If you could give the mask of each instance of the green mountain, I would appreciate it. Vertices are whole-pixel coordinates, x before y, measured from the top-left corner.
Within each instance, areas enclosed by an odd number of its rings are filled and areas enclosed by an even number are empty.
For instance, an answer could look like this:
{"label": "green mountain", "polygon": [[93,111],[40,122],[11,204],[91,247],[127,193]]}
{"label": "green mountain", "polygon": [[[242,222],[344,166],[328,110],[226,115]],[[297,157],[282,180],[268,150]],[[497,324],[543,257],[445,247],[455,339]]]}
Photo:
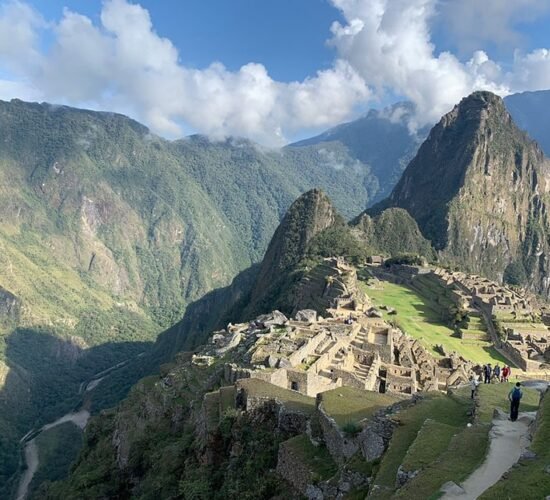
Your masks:
{"label": "green mountain", "polygon": [[403,171],[428,133],[429,128],[423,128],[414,133],[410,131],[407,124],[414,111],[413,105],[408,102],[402,102],[381,110],[371,110],[361,118],[338,126],[328,130],[317,136],[292,144],[286,148],[287,150],[307,147],[315,149],[325,158],[343,167],[347,165],[368,165],[378,185],[376,190],[373,194],[372,201],[378,201],[386,197],[399,179]]}
{"label": "green mountain", "polygon": [[[199,136],[171,142],[152,135],[147,128],[122,115],[11,100],[0,105],[0,497],[5,496],[18,465],[18,441],[25,433],[65,413],[81,400],[78,387],[96,373],[148,351],[158,332],[178,321],[190,307],[182,342],[198,317],[215,315],[215,311],[190,306],[205,297],[201,303],[221,308],[228,296],[212,291],[226,287],[237,299],[242,280],[232,280],[260,259],[279,220],[295,197],[318,185],[327,191],[345,216],[351,218],[363,209],[377,188],[368,165],[337,168],[315,149],[268,150],[241,138],[215,142]],[[103,404],[113,404],[120,389],[113,389]],[[171,345],[162,354],[168,356],[177,344]]]}
{"label": "green mountain", "polygon": [[514,279],[547,296],[550,290],[546,277],[548,273],[550,222],[548,218],[548,171],[550,165],[537,144],[515,125],[501,98],[487,92],[477,92],[463,100],[434,127],[389,197],[369,211],[375,214],[388,207],[404,208],[416,221],[424,236],[429,239],[442,258],[467,270],[501,280],[513,275]]}

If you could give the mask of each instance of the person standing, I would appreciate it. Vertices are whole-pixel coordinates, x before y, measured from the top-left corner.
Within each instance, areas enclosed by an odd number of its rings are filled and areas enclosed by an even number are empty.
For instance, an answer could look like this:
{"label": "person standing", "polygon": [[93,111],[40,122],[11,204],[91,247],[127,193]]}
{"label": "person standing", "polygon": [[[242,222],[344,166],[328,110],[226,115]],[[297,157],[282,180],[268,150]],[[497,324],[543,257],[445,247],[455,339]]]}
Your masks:
{"label": "person standing", "polygon": [[501,369],[499,365],[500,364],[496,364],[494,368],[494,374],[493,378],[494,378],[498,381],[496,382],[500,382]]}
{"label": "person standing", "polygon": [[474,399],[475,394],[478,386],[480,383],[477,378],[477,376],[473,375],[470,380],[471,394],[471,399]]}
{"label": "person standing", "polygon": [[484,370],[484,383],[486,384],[490,384],[491,381],[492,369],[490,362],[489,364],[485,365]]}
{"label": "person standing", "polygon": [[508,366],[505,365],[502,369],[501,376],[501,382],[507,382],[508,380],[509,369]]}
{"label": "person standing", "polygon": [[515,386],[509,393],[508,398],[511,404],[510,409],[510,421],[516,421],[518,417],[520,401],[523,395],[520,382],[517,382]]}

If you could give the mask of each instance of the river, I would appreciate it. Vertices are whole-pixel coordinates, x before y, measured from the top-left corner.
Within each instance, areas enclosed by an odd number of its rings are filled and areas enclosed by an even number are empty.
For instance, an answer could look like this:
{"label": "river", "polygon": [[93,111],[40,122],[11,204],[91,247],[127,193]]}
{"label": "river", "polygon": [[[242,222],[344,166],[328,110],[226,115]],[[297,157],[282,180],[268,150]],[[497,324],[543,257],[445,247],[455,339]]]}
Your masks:
{"label": "river", "polygon": [[[19,482],[16,498],[16,500],[24,500],[27,496],[30,484],[39,466],[39,454],[38,445],[36,439],[42,432],[67,422],[71,422],[84,431],[91,414],[86,410],[82,409],[77,412],[72,412],[68,413],[54,421],[45,425],[38,430],[32,429],[19,441],[24,445],[24,452],[25,462],[27,467]],[[78,392],[80,394],[91,391],[97,387],[105,377],[114,371],[128,364],[131,360],[126,360],[96,374],[87,381],[81,384]],[[145,353],[141,353],[136,356],[141,357]]]}
{"label": "river", "polygon": [[78,426],[82,430],[86,427],[90,414],[87,410],[81,410],[78,412],[69,413],[51,423],[45,425],[37,431],[36,435],[25,443],[24,454],[27,467],[23,475],[20,480],[16,497],[17,500],[24,500],[27,495],[28,489],[33,477],[37,470],[39,463],[38,446],[36,442],[37,438],[42,432],[67,422],[71,422]]}

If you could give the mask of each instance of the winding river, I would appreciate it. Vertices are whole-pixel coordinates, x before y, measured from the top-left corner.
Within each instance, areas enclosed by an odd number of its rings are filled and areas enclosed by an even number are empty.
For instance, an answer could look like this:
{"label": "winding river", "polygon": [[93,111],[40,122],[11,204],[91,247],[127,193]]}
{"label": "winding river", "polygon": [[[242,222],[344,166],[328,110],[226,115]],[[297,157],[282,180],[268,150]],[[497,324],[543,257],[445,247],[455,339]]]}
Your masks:
{"label": "winding river", "polygon": [[[87,410],[82,409],[77,412],[72,412],[68,413],[54,421],[45,425],[38,430],[34,429],[30,430],[19,442],[24,446],[24,455],[26,468],[19,482],[16,498],[16,500],[25,500],[28,493],[29,486],[39,466],[39,451],[36,439],[41,433],[64,423],[71,422],[77,426],[82,430],[84,430],[89,420],[90,414]],[[91,378],[81,384],[78,393],[80,395],[93,390],[99,385],[104,378],[114,371],[128,364],[131,360],[126,360],[96,374]],[[140,353],[137,357],[141,356],[145,353]]]}

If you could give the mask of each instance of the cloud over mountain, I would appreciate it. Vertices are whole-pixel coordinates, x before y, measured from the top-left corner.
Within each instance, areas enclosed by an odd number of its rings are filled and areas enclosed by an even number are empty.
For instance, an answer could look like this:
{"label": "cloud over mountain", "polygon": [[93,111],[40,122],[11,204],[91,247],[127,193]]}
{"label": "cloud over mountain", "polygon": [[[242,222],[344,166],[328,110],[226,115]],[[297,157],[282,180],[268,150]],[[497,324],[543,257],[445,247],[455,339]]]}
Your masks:
{"label": "cloud over mountain", "polygon": [[[103,5],[99,22],[66,9],[58,22],[47,22],[38,11],[22,1],[11,1],[0,6],[0,86],[0,98],[22,97],[125,112],[143,121],[158,133],[174,137],[191,129],[216,137],[231,135],[246,136],[268,145],[279,145],[301,130],[331,126],[352,117],[359,107],[391,95],[407,98],[417,106],[411,128],[434,121],[462,97],[475,89],[489,89],[502,95],[519,90],[550,87],[550,52],[545,48],[526,53],[516,51],[511,67],[506,70],[483,51],[477,50],[463,61],[450,52],[438,52],[432,40],[432,24],[460,8],[458,2],[439,3],[435,0],[330,0],[342,12],[345,22],[332,24],[330,42],[336,53],[332,66],[300,82],[281,82],[273,79],[264,65],[251,62],[232,72],[217,61],[202,70],[185,65],[186,54],[180,54],[172,42],[156,33],[147,9],[124,0],[107,0]],[[516,10],[510,8],[499,13],[502,29],[487,33],[495,43],[515,41],[509,20]],[[469,31],[465,27],[456,29],[455,37],[468,36]],[[541,10],[530,5],[532,0],[521,0],[524,9]]]}

